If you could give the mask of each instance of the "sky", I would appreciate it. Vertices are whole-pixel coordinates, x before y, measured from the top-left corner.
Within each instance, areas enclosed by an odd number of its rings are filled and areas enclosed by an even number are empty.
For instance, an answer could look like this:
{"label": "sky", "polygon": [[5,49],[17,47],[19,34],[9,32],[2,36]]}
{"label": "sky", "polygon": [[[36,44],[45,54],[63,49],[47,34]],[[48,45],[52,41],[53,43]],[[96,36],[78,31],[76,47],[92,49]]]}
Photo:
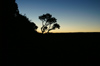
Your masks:
{"label": "sky", "polygon": [[18,8],[20,12],[23,16],[25,13],[27,17],[38,26],[38,27],[37,31],[40,32],[41,32],[40,29],[42,25],[42,22],[37,18],[40,16],[47,13],[53,14],[51,15],[57,19],[57,23],[60,24],[61,28],[60,26],[60,29],[58,29],[50,31],[51,32],[100,32],[100,0],[16,0],[17,5],[18,3]]}

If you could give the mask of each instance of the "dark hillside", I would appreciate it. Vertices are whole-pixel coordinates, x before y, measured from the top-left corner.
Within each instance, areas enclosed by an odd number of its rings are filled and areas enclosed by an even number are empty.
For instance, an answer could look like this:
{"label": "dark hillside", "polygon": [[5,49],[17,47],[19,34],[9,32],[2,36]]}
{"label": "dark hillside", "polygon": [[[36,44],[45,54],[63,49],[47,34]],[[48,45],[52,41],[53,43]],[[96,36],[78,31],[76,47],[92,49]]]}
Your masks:
{"label": "dark hillside", "polygon": [[55,61],[59,62],[63,62],[65,65],[66,63],[69,64],[69,63],[74,65],[75,64],[90,64],[88,65],[98,64],[98,59],[100,58],[99,55],[100,55],[99,52],[99,46],[100,48],[99,41],[100,33],[53,33],[49,34],[45,34],[41,36],[44,36],[39,40],[42,40],[42,44],[41,47],[43,51],[41,52],[44,52],[43,55],[44,56],[46,57],[44,59],[48,60],[52,60],[52,62],[56,62]]}
{"label": "dark hillside", "polygon": [[[55,45],[53,44],[55,44],[59,45],[59,43],[63,45],[72,45],[70,44],[77,45],[75,43],[82,45],[91,45],[92,47],[93,42],[96,46],[98,43],[96,42],[99,42],[100,33],[53,33],[55,34],[52,33],[50,34],[43,35],[46,37],[44,37],[46,41],[47,39],[48,43]],[[50,43],[50,42],[51,42],[52,43]],[[54,43],[54,42],[55,42],[56,43]]]}

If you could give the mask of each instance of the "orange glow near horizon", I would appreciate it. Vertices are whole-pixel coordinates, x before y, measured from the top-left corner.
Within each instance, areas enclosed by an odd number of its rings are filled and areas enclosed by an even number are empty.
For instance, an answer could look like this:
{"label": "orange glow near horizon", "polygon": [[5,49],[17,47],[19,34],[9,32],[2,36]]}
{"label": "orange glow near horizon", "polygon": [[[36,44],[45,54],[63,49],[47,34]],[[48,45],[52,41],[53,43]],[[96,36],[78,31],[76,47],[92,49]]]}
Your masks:
{"label": "orange glow near horizon", "polygon": [[[49,32],[54,33],[69,33],[82,32],[100,32],[100,31],[99,27],[94,27],[82,26],[72,26],[74,27],[68,26],[61,26],[61,28],[59,29],[52,30]],[[41,32],[40,28],[39,27],[37,30],[40,34]]]}
{"label": "orange glow near horizon", "polygon": [[[84,32],[82,33],[93,32],[100,32],[100,31],[59,31],[61,32],[54,31],[50,31],[50,33],[80,33]],[[41,31],[37,31],[37,32],[42,33]]]}

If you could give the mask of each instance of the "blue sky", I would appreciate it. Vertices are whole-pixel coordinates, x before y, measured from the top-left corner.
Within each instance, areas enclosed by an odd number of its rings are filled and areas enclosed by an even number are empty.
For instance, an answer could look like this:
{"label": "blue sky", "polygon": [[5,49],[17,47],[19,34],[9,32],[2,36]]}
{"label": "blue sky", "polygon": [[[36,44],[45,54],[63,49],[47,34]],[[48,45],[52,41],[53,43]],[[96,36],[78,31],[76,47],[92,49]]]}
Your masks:
{"label": "blue sky", "polygon": [[16,0],[17,4],[18,4],[19,10],[21,14],[26,14],[27,17],[39,27],[38,30],[39,32],[42,25],[42,22],[38,19],[38,15],[39,16],[43,14],[49,13],[52,14],[53,17],[57,18],[58,25],[59,23],[61,27],[61,29],[52,30],[51,32],[100,32],[100,0]]}

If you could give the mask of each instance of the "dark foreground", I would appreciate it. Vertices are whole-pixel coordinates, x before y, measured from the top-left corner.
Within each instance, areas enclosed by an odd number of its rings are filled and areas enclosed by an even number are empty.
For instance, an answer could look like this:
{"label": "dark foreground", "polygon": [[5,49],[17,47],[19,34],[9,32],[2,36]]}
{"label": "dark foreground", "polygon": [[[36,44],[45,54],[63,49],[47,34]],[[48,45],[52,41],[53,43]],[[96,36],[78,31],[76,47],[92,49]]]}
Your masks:
{"label": "dark foreground", "polygon": [[9,66],[7,65],[14,66],[76,66],[74,65],[79,66],[93,66],[97,65],[100,66],[100,61],[99,63],[100,57],[100,50],[99,52],[100,47],[100,43],[99,36],[100,38],[100,33],[60,33],[56,34],[43,34],[45,35],[40,34],[36,35],[32,38],[33,37],[25,37],[29,39],[22,38],[24,39],[21,38],[21,39],[17,37],[13,39],[13,38],[8,39],[8,42],[4,42],[7,44],[3,47],[3,65],[6,66],[4,65]]}

